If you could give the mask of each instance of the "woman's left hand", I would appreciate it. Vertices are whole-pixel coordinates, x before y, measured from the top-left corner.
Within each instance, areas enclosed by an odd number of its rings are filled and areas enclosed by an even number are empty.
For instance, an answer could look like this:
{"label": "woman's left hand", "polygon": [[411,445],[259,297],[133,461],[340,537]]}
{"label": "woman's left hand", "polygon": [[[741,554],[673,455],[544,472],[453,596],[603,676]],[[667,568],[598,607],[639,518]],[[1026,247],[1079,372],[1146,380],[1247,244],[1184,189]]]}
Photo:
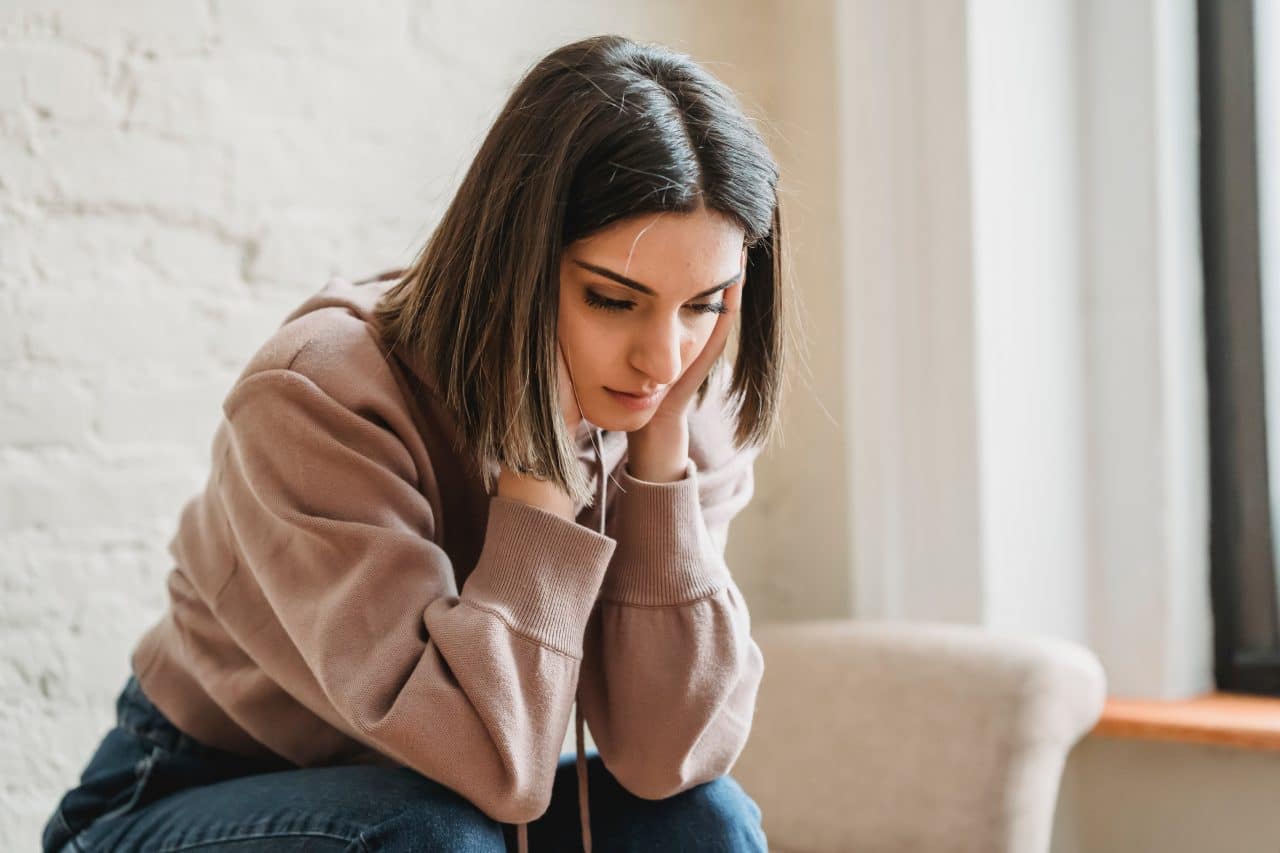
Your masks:
{"label": "woman's left hand", "polygon": [[686,415],[698,388],[709,373],[712,366],[723,352],[732,326],[739,313],[743,278],[725,289],[723,298],[726,311],[718,316],[716,324],[701,352],[666,393],[651,418],[645,426],[628,434],[633,438],[643,433],[661,433],[667,430],[684,428]]}

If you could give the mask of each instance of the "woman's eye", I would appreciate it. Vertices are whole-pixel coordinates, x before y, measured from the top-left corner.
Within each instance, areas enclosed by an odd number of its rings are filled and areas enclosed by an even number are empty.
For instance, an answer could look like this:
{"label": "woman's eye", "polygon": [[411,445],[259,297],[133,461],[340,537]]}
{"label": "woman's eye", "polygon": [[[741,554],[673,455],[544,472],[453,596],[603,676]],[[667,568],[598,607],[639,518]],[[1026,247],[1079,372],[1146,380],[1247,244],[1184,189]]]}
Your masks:
{"label": "woman's eye", "polygon": [[608,299],[597,294],[593,291],[588,289],[584,291],[585,296],[585,300],[588,305],[608,311],[624,311],[629,310],[635,305],[631,301]]}
{"label": "woman's eye", "polygon": [[[589,305],[607,311],[628,311],[634,307],[635,302],[624,300],[616,300],[601,296],[590,289],[585,289],[584,294],[585,302]],[[702,303],[685,306],[688,310],[698,313],[708,313],[721,314],[727,311],[724,300],[711,303]]]}
{"label": "woman's eye", "polygon": [[687,306],[691,309],[701,313],[706,313],[723,314],[728,310],[723,300],[712,303],[698,304]]}

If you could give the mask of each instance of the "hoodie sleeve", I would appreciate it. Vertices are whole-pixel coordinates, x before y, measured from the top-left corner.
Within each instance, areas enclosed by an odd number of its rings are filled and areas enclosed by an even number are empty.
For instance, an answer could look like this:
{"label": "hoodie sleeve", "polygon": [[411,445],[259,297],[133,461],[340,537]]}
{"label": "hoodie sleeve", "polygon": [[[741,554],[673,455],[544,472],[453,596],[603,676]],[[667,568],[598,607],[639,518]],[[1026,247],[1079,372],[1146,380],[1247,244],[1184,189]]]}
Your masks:
{"label": "hoodie sleeve", "polygon": [[251,573],[295,650],[299,664],[273,673],[284,689],[354,738],[459,793],[497,821],[531,821],[546,810],[579,676],[584,630],[616,543],[610,538],[522,502],[496,496],[490,499],[486,534],[477,562],[459,591],[449,556],[436,542],[436,518],[418,483],[419,473],[397,430],[410,428],[393,381],[317,367],[325,362],[304,352],[287,363],[241,377],[225,402],[227,441],[218,488],[242,563],[237,570]]}
{"label": "hoodie sleeve", "polygon": [[621,487],[607,513],[617,547],[606,575],[599,602],[588,624],[578,701],[604,763],[624,788],[644,799],[662,799],[728,773],[747,742],[764,665],[763,655],[751,636],[748,608],[724,560],[728,524],[752,494],[755,448],[739,451],[713,439],[708,445],[697,445],[691,430],[691,455],[684,480],[654,484],[633,478],[623,463],[615,472]]}

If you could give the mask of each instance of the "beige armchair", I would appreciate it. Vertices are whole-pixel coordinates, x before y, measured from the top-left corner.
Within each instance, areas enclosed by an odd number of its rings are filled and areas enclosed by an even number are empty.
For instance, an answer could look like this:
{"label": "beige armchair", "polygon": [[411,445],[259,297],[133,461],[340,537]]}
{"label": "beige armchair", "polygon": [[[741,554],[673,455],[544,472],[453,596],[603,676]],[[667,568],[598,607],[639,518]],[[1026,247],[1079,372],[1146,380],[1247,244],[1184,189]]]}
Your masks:
{"label": "beige armchair", "polygon": [[823,853],[837,850],[876,853],[1048,853],[1060,778],[1069,750],[1099,719],[1107,690],[1103,669],[1091,651],[1063,640],[947,623],[823,621],[753,625],[753,634],[765,655],[766,664],[750,740],[731,773],[760,806],[772,853]]}

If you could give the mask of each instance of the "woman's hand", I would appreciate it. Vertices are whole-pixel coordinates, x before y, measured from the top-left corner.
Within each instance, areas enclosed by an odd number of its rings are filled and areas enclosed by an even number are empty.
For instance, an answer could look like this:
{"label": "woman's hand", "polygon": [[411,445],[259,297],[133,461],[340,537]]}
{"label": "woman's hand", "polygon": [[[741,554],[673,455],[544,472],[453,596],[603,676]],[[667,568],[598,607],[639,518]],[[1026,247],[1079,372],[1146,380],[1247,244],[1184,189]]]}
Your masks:
{"label": "woman's hand", "polygon": [[743,280],[725,289],[723,299],[727,310],[719,316],[716,324],[702,351],[668,390],[653,415],[644,427],[628,433],[628,469],[634,478],[656,482],[667,482],[682,478],[688,453],[687,412],[698,388],[724,350],[730,330],[739,313]]}
{"label": "woman's hand", "polygon": [[[552,482],[513,471],[505,465],[501,465],[497,485],[497,495],[518,500],[536,507],[556,514],[571,521],[576,517],[577,508],[571,496]],[[562,349],[557,345],[557,352],[560,410],[570,436],[574,436],[583,418],[583,414],[576,393],[576,389]]]}
{"label": "woman's hand", "polygon": [[723,352],[733,323],[738,316],[741,297],[742,280],[724,290],[725,313],[719,315],[715,326],[702,351],[664,395],[650,421],[636,433],[653,427],[660,431],[673,421],[683,422],[697,390],[710,371],[711,367]]}

